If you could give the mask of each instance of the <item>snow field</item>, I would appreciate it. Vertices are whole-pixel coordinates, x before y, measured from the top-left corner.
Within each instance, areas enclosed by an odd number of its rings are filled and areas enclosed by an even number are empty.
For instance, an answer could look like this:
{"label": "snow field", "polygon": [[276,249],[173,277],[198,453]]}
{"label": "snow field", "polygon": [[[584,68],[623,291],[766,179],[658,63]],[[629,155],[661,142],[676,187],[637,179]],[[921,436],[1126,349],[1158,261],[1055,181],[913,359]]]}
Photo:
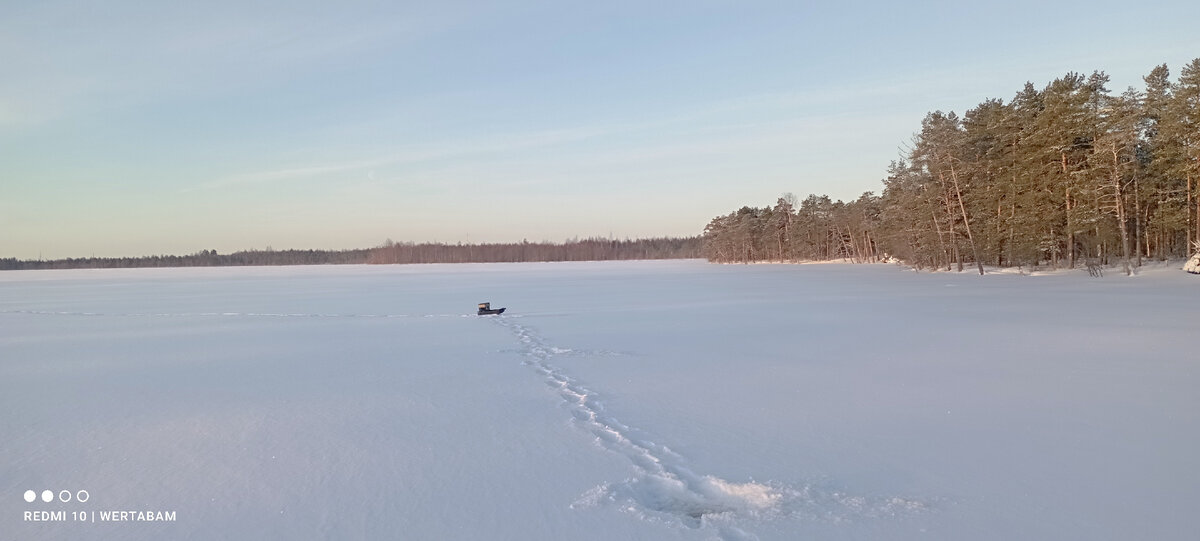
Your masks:
{"label": "snow field", "polygon": [[[1200,310],[1200,284],[1176,268],[1123,277],[920,274],[890,266],[814,265],[715,266],[693,261],[623,263],[0,272],[0,448],[9,464],[0,479],[0,530],[35,539],[387,538],[458,539],[1188,539],[1200,526],[1193,512],[1200,501],[1200,372],[1190,348]],[[138,524],[29,523],[21,520],[22,510],[176,511],[178,522]],[[87,503],[26,503],[23,493],[47,489],[89,490]],[[484,300],[510,309],[503,317],[475,317],[473,305]]]}

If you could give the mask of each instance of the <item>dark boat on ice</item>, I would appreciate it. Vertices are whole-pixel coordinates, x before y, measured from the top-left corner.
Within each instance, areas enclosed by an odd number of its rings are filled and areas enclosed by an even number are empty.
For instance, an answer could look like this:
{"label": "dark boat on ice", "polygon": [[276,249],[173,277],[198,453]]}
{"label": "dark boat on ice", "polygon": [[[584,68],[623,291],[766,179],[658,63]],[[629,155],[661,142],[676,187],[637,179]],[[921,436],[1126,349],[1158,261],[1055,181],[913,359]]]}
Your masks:
{"label": "dark boat on ice", "polygon": [[504,307],[496,309],[492,309],[489,302],[478,303],[478,315],[496,315],[501,314],[505,311]]}

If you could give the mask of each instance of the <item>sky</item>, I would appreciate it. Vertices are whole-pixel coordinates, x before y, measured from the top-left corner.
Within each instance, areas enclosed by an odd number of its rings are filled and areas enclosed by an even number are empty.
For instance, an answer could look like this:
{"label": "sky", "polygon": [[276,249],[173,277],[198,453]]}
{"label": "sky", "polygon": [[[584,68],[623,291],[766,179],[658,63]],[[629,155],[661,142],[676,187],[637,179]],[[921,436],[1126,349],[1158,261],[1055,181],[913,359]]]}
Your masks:
{"label": "sky", "polygon": [[51,0],[0,4],[0,256],[25,259],[186,254],[204,250],[365,248],[391,241],[493,242],[698,235],[712,218],[745,205],[770,206],[783,193],[822,194],[846,201],[882,188],[881,179],[930,110],[964,111],[989,98],[1010,99],[1028,80],[1039,88],[1068,72],[1106,71],[1114,93],[1136,85],[1156,65],[1166,63],[1176,77],[1181,66],[1200,55],[1200,4],[1193,2],[799,2],[346,1],[60,2]]}

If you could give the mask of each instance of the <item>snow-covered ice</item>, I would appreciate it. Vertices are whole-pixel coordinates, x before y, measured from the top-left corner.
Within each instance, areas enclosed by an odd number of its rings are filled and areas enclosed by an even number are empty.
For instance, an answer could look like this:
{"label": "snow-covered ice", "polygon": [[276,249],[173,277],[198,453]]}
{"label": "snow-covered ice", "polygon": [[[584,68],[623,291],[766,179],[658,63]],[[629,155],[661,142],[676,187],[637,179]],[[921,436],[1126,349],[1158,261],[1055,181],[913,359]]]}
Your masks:
{"label": "snow-covered ice", "polygon": [[[1200,282],[1176,267],[1094,280],[1073,272],[1049,275],[916,273],[888,265],[711,265],[698,261],[0,272],[0,533],[13,539],[778,539],[1195,539],[1200,518],[1200,361],[1195,354]],[[76,521],[102,511],[174,512],[171,522]],[[475,317],[476,303],[509,307],[504,316]],[[34,522],[25,512],[64,511],[64,521]]]}

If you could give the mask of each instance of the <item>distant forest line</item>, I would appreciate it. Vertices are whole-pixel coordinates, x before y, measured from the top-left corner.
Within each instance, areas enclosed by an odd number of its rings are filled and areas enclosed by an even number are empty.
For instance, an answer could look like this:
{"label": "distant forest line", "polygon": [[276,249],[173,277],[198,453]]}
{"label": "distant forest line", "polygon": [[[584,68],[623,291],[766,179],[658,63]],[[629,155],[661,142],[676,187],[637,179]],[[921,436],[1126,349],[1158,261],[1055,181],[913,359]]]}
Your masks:
{"label": "distant forest line", "polygon": [[705,257],[716,262],[844,259],[859,262],[879,261],[887,255],[921,268],[963,269],[969,263],[983,273],[983,265],[1075,267],[1079,265],[1122,264],[1128,271],[1146,259],[1184,258],[1200,247],[1200,61],[1194,59],[1174,82],[1165,63],[1144,76],[1145,87],[1114,94],[1105,87],[1110,78],[1101,71],[1087,76],[1071,72],[1039,90],[1030,82],[1009,101],[989,99],[961,116],[939,111],[928,113],[902,159],[890,163],[881,196],[869,191],[851,202],[833,201],[826,195],[811,195],[801,201],[788,193],[769,208],[746,207],[711,220],[703,234]]}
{"label": "distant forest line", "polygon": [[71,258],[45,261],[37,260],[0,259],[0,270],[180,267],[262,266],[349,264],[481,263],[498,262],[539,262],[701,258],[701,242],[700,237],[682,238],[656,238],[629,240],[594,238],[567,241],[562,243],[537,242],[469,244],[417,243],[395,243],[390,240],[382,246],[367,249],[333,250],[253,250],[222,254],[210,249],[182,256],[168,255],[110,258]]}

